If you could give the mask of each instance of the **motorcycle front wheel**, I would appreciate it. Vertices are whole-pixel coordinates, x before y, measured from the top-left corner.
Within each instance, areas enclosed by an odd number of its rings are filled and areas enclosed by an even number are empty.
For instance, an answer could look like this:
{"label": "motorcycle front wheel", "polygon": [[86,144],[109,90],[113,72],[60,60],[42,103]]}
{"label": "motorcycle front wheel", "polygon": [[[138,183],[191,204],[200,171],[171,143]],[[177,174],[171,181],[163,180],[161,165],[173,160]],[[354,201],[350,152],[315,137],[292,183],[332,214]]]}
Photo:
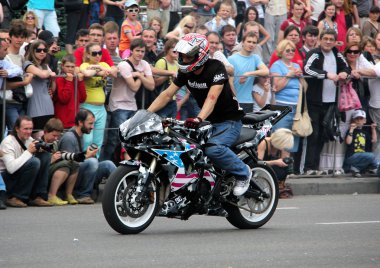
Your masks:
{"label": "motorcycle front wheel", "polygon": [[147,192],[146,196],[140,199],[136,198],[138,195],[138,190],[142,187],[138,185],[138,178],[139,172],[137,166],[125,166],[121,165],[111,174],[106,183],[103,195],[102,202],[103,213],[109,225],[117,232],[121,234],[136,234],[141,232],[149,226],[153,220],[157,212],[158,208],[159,192],[154,181],[152,181],[148,187],[149,191]]}
{"label": "motorcycle front wheel", "polygon": [[252,170],[252,176],[251,181],[255,180],[255,183],[259,185],[261,189],[263,189],[267,196],[259,200],[253,197],[247,198],[243,196],[239,197],[238,207],[229,203],[225,203],[224,207],[228,214],[227,220],[234,226],[241,229],[256,229],[262,226],[271,219],[274,213],[278,204],[279,192],[277,179],[273,169],[265,165],[249,163]]}

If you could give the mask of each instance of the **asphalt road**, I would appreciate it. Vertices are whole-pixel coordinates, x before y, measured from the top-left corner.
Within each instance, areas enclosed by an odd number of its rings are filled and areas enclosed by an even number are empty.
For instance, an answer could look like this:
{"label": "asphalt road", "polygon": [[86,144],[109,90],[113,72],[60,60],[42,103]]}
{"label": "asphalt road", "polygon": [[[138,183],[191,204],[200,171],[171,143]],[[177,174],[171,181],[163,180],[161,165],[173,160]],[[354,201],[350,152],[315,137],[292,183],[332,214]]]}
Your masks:
{"label": "asphalt road", "polygon": [[150,227],[141,234],[128,236],[119,235],[108,226],[103,216],[100,204],[89,206],[73,206],[46,208],[9,209],[0,212],[0,267],[115,267],[221,267],[225,268],[254,267],[380,267],[380,195],[333,195],[329,196],[297,196],[290,200],[281,200],[274,216],[265,226],[256,230],[237,230],[223,218],[217,217],[194,216],[187,221],[162,218],[156,218]]}

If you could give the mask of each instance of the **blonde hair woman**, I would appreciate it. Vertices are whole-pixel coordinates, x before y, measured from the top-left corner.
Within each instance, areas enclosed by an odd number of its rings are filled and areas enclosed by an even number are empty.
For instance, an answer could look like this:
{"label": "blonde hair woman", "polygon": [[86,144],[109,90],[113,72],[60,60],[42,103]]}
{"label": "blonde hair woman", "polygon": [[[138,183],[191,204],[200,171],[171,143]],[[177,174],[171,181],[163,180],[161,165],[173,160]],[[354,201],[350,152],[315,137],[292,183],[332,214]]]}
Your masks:
{"label": "blonde hair woman", "polygon": [[38,18],[36,14],[32,11],[27,11],[24,15],[22,20],[23,20],[25,26],[27,30],[30,30],[36,33],[37,36],[42,29],[40,29],[36,26],[38,26]]}
{"label": "blonde hair woman", "polygon": [[165,38],[167,39],[171,39],[173,38],[178,40],[182,38],[186,34],[195,32],[196,26],[196,21],[194,17],[190,15],[187,15],[181,20],[176,28],[172,31],[167,34]]}
{"label": "blonde hair woman", "polygon": [[293,195],[291,189],[287,186],[285,186],[285,181],[288,175],[292,173],[293,159],[289,157],[289,153],[286,151],[293,147],[294,143],[294,137],[291,130],[283,128],[278,128],[270,137],[266,137],[258,146],[257,151],[258,155],[258,159],[265,161],[266,164],[272,167],[276,175],[279,182],[280,194],[280,198],[289,198]]}

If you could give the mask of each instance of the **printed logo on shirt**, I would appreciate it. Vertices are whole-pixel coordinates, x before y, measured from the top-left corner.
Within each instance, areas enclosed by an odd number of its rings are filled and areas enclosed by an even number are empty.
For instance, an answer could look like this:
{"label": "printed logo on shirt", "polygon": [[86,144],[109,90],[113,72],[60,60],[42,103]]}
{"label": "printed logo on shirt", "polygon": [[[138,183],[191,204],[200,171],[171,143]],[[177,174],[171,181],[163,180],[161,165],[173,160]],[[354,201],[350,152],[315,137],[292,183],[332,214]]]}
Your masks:
{"label": "printed logo on shirt", "polygon": [[223,74],[218,74],[214,76],[213,82],[217,82],[221,80],[224,80],[225,78],[224,74],[222,73]]}
{"label": "printed logo on shirt", "polygon": [[193,88],[202,89],[207,89],[207,84],[205,83],[198,83],[194,81],[195,82],[188,81],[189,86]]}

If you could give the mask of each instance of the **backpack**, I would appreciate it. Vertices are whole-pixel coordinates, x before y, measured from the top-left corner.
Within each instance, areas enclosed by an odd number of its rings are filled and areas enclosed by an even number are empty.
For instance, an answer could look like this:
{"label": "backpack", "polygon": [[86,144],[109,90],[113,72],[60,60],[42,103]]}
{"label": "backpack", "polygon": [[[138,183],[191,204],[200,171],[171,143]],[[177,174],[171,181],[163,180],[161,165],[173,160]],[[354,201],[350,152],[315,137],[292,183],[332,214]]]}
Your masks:
{"label": "backpack", "polygon": [[[2,3],[6,5],[13,11],[20,10],[27,4],[28,0],[5,0],[0,2],[2,2]],[[3,3],[4,2],[6,3]]]}

